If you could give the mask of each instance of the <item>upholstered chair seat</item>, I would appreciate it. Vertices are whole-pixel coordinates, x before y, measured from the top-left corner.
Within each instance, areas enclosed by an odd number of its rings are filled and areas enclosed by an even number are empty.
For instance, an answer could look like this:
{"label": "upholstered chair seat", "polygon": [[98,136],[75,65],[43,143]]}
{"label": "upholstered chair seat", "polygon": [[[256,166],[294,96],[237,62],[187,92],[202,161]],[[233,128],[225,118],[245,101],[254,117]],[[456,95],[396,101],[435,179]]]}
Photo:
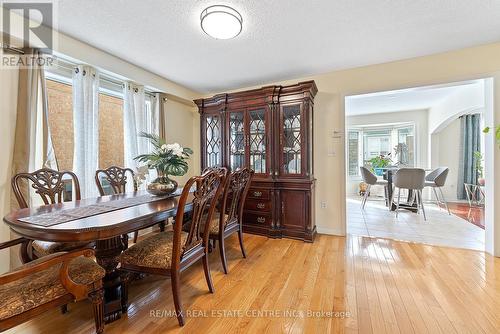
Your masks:
{"label": "upholstered chair seat", "polygon": [[33,252],[37,258],[64,251],[68,251],[85,248],[93,245],[86,242],[51,242],[36,240],[35,239],[32,243]]}
{"label": "upholstered chair seat", "polygon": [[[216,211],[215,211],[212,218],[210,225],[209,232],[210,235],[218,235],[220,226],[219,227],[220,212]],[[224,214],[224,221],[227,221],[228,217],[228,215],[226,214]],[[206,221],[206,218],[203,219]]]}
{"label": "upholstered chair seat", "polygon": [[[160,232],[136,243],[122,253],[120,262],[124,265],[140,266],[144,267],[162,269],[170,269],[172,261],[174,231],[170,231]],[[183,231],[181,233],[181,244],[184,244],[189,234]]]}
{"label": "upholstered chair seat", "polygon": [[[67,294],[68,292],[61,283],[59,276],[60,265],[53,266],[45,270],[28,275],[19,280],[0,286],[0,320],[12,317],[52,301]],[[68,267],[69,276],[72,281],[80,285],[92,285],[94,282],[101,281],[105,274],[105,270],[96,263],[92,259],[84,257],[77,257],[71,261]],[[55,253],[43,258],[37,259],[18,268],[14,271],[22,270],[47,261],[52,258],[59,256],[62,253]]]}

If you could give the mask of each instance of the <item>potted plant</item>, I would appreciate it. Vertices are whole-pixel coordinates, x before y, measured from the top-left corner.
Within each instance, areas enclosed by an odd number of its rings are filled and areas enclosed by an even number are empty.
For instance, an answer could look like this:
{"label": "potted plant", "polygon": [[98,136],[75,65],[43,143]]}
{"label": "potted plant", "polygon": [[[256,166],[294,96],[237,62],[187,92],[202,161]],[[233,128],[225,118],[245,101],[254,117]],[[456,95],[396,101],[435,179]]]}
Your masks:
{"label": "potted plant", "polygon": [[474,167],[476,171],[477,177],[477,184],[484,186],[485,182],[485,180],[483,177],[483,168],[482,164],[483,158],[482,153],[478,151],[475,151],[474,154]]}
{"label": "potted plant", "polygon": [[386,155],[380,155],[372,158],[368,161],[370,165],[371,169],[374,173],[374,174],[378,176],[382,176],[384,172],[384,168],[388,167],[392,162],[391,158],[390,157],[390,153]]}
{"label": "potted plant", "polygon": [[162,139],[158,135],[141,132],[139,136],[148,139],[154,148],[153,152],[146,154],[141,154],[133,159],[147,164],[148,169],[155,169],[157,172],[157,178],[148,185],[147,188],[148,192],[154,195],[167,195],[172,193],[177,189],[178,185],[176,181],[170,179],[170,176],[181,176],[186,174],[188,170],[188,165],[187,160],[193,152],[190,148],[183,148],[179,143],[168,144]]}

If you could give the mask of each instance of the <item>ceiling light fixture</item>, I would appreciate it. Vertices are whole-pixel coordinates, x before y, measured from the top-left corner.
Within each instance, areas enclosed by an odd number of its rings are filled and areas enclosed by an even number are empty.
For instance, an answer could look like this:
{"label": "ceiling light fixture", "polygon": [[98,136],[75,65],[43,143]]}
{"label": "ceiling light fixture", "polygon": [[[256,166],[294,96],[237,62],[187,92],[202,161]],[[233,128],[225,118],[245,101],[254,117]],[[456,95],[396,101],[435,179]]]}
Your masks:
{"label": "ceiling light fixture", "polygon": [[239,12],[229,6],[221,5],[212,5],[203,10],[200,17],[202,30],[208,35],[217,39],[230,39],[239,35],[242,30],[242,17]]}

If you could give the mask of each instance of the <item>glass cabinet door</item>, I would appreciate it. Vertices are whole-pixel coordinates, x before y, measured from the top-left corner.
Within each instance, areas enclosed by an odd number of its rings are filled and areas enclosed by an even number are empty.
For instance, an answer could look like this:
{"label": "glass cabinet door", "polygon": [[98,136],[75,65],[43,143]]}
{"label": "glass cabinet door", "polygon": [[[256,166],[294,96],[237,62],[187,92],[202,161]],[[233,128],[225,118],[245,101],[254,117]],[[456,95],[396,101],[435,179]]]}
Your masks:
{"label": "glass cabinet door", "polygon": [[214,167],[222,165],[222,130],[221,117],[218,115],[207,115],[205,118],[205,160],[205,167]]}
{"label": "glass cabinet door", "polygon": [[302,125],[301,104],[295,104],[293,105],[288,105],[282,106],[281,119],[281,136],[280,140],[281,148],[281,172],[286,175],[302,174],[302,140],[303,132],[301,127]]}
{"label": "glass cabinet door", "polygon": [[266,134],[266,114],[265,109],[248,110],[249,128],[249,167],[259,174],[265,174],[267,171],[267,150],[266,143],[267,145]]}
{"label": "glass cabinet door", "polygon": [[229,146],[228,150],[229,166],[231,170],[236,170],[236,169],[245,167],[245,156],[246,138],[244,116],[244,112],[243,111],[239,112],[229,112]]}

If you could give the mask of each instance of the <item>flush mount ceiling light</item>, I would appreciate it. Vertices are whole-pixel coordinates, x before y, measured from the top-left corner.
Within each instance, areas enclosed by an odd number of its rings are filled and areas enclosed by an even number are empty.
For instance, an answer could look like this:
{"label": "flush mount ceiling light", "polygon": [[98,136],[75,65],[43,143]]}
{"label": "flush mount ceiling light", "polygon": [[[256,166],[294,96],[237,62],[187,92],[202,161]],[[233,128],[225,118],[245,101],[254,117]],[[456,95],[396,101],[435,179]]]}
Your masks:
{"label": "flush mount ceiling light", "polygon": [[242,29],[242,17],[239,12],[229,6],[221,5],[212,5],[203,10],[200,17],[202,30],[208,35],[217,39],[230,39],[239,35]]}

